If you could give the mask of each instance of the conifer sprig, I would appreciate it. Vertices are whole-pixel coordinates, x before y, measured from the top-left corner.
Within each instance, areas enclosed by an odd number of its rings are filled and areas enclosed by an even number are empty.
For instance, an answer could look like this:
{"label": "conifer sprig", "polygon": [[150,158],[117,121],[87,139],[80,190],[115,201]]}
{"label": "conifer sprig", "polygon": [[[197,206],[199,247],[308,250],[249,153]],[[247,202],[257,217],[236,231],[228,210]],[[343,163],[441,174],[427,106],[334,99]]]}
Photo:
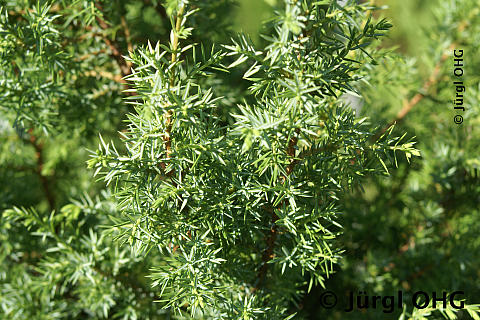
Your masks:
{"label": "conifer sprig", "polygon": [[[478,92],[475,82],[478,10],[469,0],[460,0],[465,10],[445,1],[438,9],[437,29],[428,38],[433,54],[425,58],[428,77],[420,76],[420,66],[385,47],[381,42],[393,25],[375,14],[376,6],[353,1],[269,0],[275,11],[257,42],[244,34],[230,35],[233,0],[98,1],[0,0],[0,318],[15,319],[297,319],[308,318],[323,310],[307,310],[322,288],[341,294],[351,285],[387,292],[400,286],[408,291],[416,281],[424,285],[435,282],[427,274],[435,271],[443,286],[458,282],[474,291],[475,287],[478,216],[478,165],[476,131]],[[447,125],[437,105],[450,99],[448,54],[441,56],[451,43],[469,48],[465,52],[468,93],[465,99],[469,124],[458,131]],[[437,311],[451,320],[465,313],[478,318],[478,306],[470,304],[459,314],[448,308]],[[424,318],[426,313],[404,306],[403,317]],[[355,96],[364,103],[363,109],[344,102],[347,95]],[[398,125],[384,127],[397,114]],[[320,316],[336,317],[339,313],[327,311]],[[443,139],[433,142],[429,130]],[[352,313],[352,320],[366,316]],[[452,275],[451,269],[466,277]]]}
{"label": "conifer sprig", "polygon": [[[369,19],[363,27],[341,24],[339,17],[346,15],[353,20],[362,20],[362,7],[323,6],[318,3],[287,1],[284,12],[275,19],[272,27],[276,33],[264,51],[257,50],[244,35],[221,51],[198,52],[196,43],[183,46],[179,39],[186,39],[191,33],[187,18],[195,16],[194,2],[182,3],[173,12],[169,47],[158,43],[132,53],[133,73],[128,77],[139,94],[135,107],[138,113],[129,115],[129,129],[124,138],[128,152],[125,156],[108,144],[100,145],[98,155],[89,162],[91,166],[103,171],[105,181],[115,183],[122,212],[127,220],[122,225],[123,237],[147,255],[164,254],[166,265],[152,269],[151,277],[155,287],[159,287],[162,304],[180,314],[187,310],[190,316],[220,314],[234,310],[242,314],[246,311],[245,299],[252,300],[259,316],[275,320],[297,295],[296,290],[287,291],[275,289],[280,283],[285,288],[299,288],[301,275],[309,274],[310,286],[325,281],[341,251],[333,245],[341,227],[335,221],[340,193],[359,183],[364,175],[387,168],[384,159],[390,157],[390,150],[403,152],[409,157],[419,154],[412,144],[396,138],[383,138],[372,144],[369,139],[372,134],[366,122],[357,120],[350,109],[337,99],[344,89],[352,89],[353,73],[361,64],[361,59],[373,59],[367,48],[371,38],[378,38],[389,26],[384,20],[374,24]],[[215,77],[217,70],[225,70],[222,60],[237,56],[226,68],[232,70],[253,60],[244,77],[252,81],[250,101],[238,106],[238,112],[230,112],[234,122],[230,125],[221,122],[216,110],[222,106],[222,97],[215,97],[215,88],[203,89],[202,78]],[[256,248],[253,254],[245,255],[237,245]],[[358,50],[358,61],[348,58]],[[371,159],[379,158],[378,166],[372,166]]]}

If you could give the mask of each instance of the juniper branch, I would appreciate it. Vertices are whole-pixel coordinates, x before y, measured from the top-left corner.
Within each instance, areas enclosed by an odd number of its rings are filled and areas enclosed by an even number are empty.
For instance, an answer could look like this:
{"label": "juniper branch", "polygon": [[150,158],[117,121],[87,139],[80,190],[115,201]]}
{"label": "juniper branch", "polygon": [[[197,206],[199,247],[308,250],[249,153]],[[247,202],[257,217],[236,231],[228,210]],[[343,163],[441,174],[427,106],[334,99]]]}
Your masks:
{"label": "juniper branch", "polygon": [[44,162],[44,158],[43,143],[39,142],[37,137],[33,134],[33,129],[29,129],[28,132],[30,136],[28,140],[33,147],[35,151],[35,156],[37,165],[35,171],[38,176],[42,186],[47,201],[49,206],[50,210],[51,211],[55,209],[55,197],[53,192],[51,188],[51,183],[48,178],[48,177],[43,174]]}
{"label": "juniper branch", "polygon": [[[260,268],[258,272],[256,284],[251,292],[254,292],[264,285],[264,283],[268,269],[268,262],[274,258],[274,251],[275,243],[277,238],[278,232],[276,223],[279,218],[275,211],[280,209],[286,202],[282,201],[277,208],[268,207],[266,210],[268,212],[272,215],[271,222],[271,227],[265,242],[266,244],[266,248],[262,255],[262,263]],[[286,169],[286,173],[280,177],[281,182],[284,183],[289,175],[293,172],[294,167],[297,162],[295,158],[296,151],[296,147],[298,142],[298,137],[300,133],[300,128],[296,128],[293,135],[289,140],[286,152],[290,159],[290,163],[288,165]]]}

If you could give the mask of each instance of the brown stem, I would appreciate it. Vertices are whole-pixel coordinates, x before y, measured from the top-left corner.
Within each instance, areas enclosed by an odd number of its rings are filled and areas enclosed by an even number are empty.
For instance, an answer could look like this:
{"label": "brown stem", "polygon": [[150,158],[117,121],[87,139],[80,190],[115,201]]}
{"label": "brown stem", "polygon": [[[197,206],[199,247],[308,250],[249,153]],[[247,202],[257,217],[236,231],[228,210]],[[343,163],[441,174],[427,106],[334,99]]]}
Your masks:
{"label": "brown stem", "polygon": [[[268,268],[268,261],[274,258],[274,248],[278,233],[276,222],[279,218],[275,211],[280,209],[283,204],[287,201],[285,200],[276,207],[278,208],[266,207],[262,208],[272,214],[271,223],[271,228],[265,241],[267,245],[265,250],[262,255],[262,264],[259,270],[255,287],[252,289],[252,293],[258,290],[263,285]],[[296,127],[295,134],[289,141],[287,149],[287,155],[291,158],[289,164],[286,169],[286,174],[281,176],[282,183],[285,183],[287,177],[292,173],[294,168],[297,163],[306,157],[315,153],[327,151],[333,151],[337,150],[337,146],[326,145],[326,146],[316,149],[301,152],[296,158],[295,155],[295,151],[298,141],[298,137],[301,130]]]}
{"label": "brown stem", "polygon": [[[179,10],[177,14],[176,21],[175,30],[172,31],[174,34],[172,42],[172,48],[171,63],[174,64],[177,60],[177,52],[179,40],[177,33],[180,31],[182,19],[183,19],[184,5]],[[166,128],[165,133],[163,139],[165,144],[166,152],[166,159],[170,159],[172,151],[171,146],[172,117],[173,115],[171,110],[168,110],[165,114]],[[170,87],[173,87],[175,82],[175,68],[173,67],[171,68],[170,83]],[[162,168],[165,169],[166,165],[161,163]],[[173,170],[168,174],[172,176],[174,172]]]}
{"label": "brown stem", "polygon": [[169,109],[169,111],[167,111],[165,115],[166,121],[166,129],[164,137],[163,137],[165,145],[166,151],[166,155],[167,159],[169,159],[171,155],[172,152],[171,147],[171,141],[172,121],[172,113]]}
{"label": "brown stem", "polygon": [[256,285],[252,290],[253,293],[263,286],[264,282],[268,269],[268,262],[274,258],[274,248],[278,232],[276,222],[279,219],[273,208],[269,207],[268,208],[264,208],[266,212],[270,212],[272,216],[271,221],[271,227],[267,237],[265,241],[266,243],[266,248],[262,255],[262,264],[258,272]]}
{"label": "brown stem", "polygon": [[[402,109],[398,112],[394,120],[393,120],[384,128],[378,133],[374,137],[375,141],[390,128],[394,124],[401,121],[413,108],[416,105],[427,96],[427,93],[430,88],[438,82],[439,75],[442,65],[447,59],[450,55],[448,53],[452,51],[458,44],[454,42],[448,48],[442,55],[440,59],[435,66],[433,72],[424,84],[421,91],[416,94],[409,100],[404,100]],[[468,25],[468,21],[464,21],[458,24],[457,31],[462,32]]]}
{"label": "brown stem", "polygon": [[[163,137],[164,142],[166,151],[166,156],[167,160],[170,159],[172,152],[171,144],[172,120],[173,115],[171,109],[164,113],[165,119],[165,123],[166,127],[164,136]],[[172,48],[171,63],[174,64],[177,60],[177,51],[179,40],[177,34],[181,27],[181,22],[183,18],[183,13],[185,8],[183,5],[179,10],[177,14],[176,21],[175,30],[171,30],[174,34],[172,42]],[[175,83],[175,72],[174,67],[172,67],[170,77],[170,87],[173,87]],[[165,175],[170,177],[173,185],[176,187],[178,186],[172,178],[175,173],[175,169],[173,169]],[[168,244],[173,246],[172,253],[175,253],[179,246],[180,245],[173,245],[173,243]],[[166,162],[160,163],[160,167],[165,171],[166,167]],[[192,231],[188,230],[187,235],[191,240],[191,232]],[[180,194],[180,201],[182,201],[182,197]]]}
{"label": "brown stem", "polygon": [[[111,41],[107,36],[102,36],[103,40],[110,49],[111,53],[111,57],[116,61],[120,69],[122,76],[125,77],[131,74],[131,63],[129,62],[122,56],[118,43],[114,41]],[[96,16],[96,20],[98,24],[103,30],[107,30],[109,27],[105,20],[103,20],[100,16]],[[127,41],[127,46],[131,46],[131,44],[128,44],[129,42],[130,33],[126,24],[123,17],[122,24],[124,24],[124,31]],[[102,14],[104,10],[100,4],[96,3],[95,6]],[[127,90],[126,95],[135,95],[135,93]]]}
{"label": "brown stem", "polygon": [[37,166],[35,171],[39,177],[41,184],[51,211],[55,209],[55,198],[53,193],[50,187],[50,183],[48,180],[47,176],[43,175],[42,171],[44,166],[43,149],[43,143],[38,142],[37,137],[33,133],[33,129],[29,129],[30,138],[29,139],[30,144],[34,147]]}
{"label": "brown stem", "polygon": [[[132,52],[133,50],[133,46],[131,40],[131,36],[130,31],[128,25],[124,16],[121,17],[121,22],[125,36],[126,41],[127,43],[127,47],[128,51]],[[127,66],[131,67],[131,62],[129,61],[127,61]]]}
{"label": "brown stem", "polygon": [[[262,264],[258,272],[256,285],[252,290],[253,293],[263,286],[266,276],[268,269],[268,262],[274,258],[274,248],[278,233],[276,222],[279,218],[275,211],[280,209],[285,202],[284,200],[277,208],[268,207],[264,208],[267,212],[271,213],[271,227],[265,241],[266,243],[266,248],[262,255]],[[291,158],[289,165],[287,166],[285,175],[282,175],[280,179],[284,183],[289,175],[293,172],[294,167],[297,162],[295,158],[295,151],[298,141],[298,137],[300,133],[300,128],[296,128],[295,133],[290,139],[287,148],[287,155]]]}
{"label": "brown stem", "polygon": [[[404,100],[402,109],[398,112],[394,120],[393,120],[376,135],[374,137],[375,140],[385,133],[391,126],[398,122],[402,121],[407,114],[413,109],[413,107],[423,100],[430,88],[435,85],[438,81],[439,75],[442,65],[448,57],[448,53],[445,52],[435,66],[433,71],[429,78],[425,81],[420,92],[416,93],[410,100]],[[456,44],[451,44],[448,49],[448,52],[454,49]]]}
{"label": "brown stem", "polygon": [[294,167],[297,162],[295,159],[295,149],[298,142],[298,136],[300,133],[300,129],[296,127],[295,131],[295,135],[291,137],[290,141],[289,142],[287,150],[287,154],[291,159],[290,164],[287,166],[286,171],[286,176],[282,176],[283,181],[285,181],[286,177],[290,175],[293,171]]}

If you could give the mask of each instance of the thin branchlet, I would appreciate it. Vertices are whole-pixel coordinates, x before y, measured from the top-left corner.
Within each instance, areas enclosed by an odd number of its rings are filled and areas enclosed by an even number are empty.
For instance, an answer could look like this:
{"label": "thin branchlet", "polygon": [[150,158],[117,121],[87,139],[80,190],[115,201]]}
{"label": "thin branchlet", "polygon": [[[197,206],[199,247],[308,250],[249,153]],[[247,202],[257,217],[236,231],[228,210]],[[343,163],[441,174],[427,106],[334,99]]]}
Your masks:
{"label": "thin branchlet", "polygon": [[[55,195],[49,177],[38,176],[49,184],[38,190],[42,198],[37,209],[13,208],[4,214],[8,235],[22,227],[22,238],[11,247],[1,244],[8,257],[5,275],[11,283],[20,279],[44,300],[58,302],[53,309],[44,311],[47,316],[60,312],[73,319],[87,314],[97,318],[154,318],[163,317],[223,319],[286,319],[304,286],[304,279],[310,279],[309,287],[324,285],[342,254],[337,240],[343,226],[339,224],[339,214],[344,212],[343,199],[370,174],[386,174],[401,153],[409,160],[419,154],[414,142],[387,130],[374,142],[375,127],[357,116],[339,97],[347,91],[359,90],[359,80],[374,78],[374,60],[383,58],[375,46],[390,26],[386,21],[367,18],[372,8],[352,2],[342,7],[335,1],[277,1],[276,17],[271,19],[263,48],[243,35],[230,39],[224,36],[232,0],[143,1],[119,6],[77,1],[73,9],[62,5],[18,11],[9,20],[0,15],[5,76],[0,96],[20,137],[23,128],[38,126],[54,136],[27,136],[31,156],[14,168],[40,168],[34,173],[55,172]],[[87,174],[72,174],[71,165],[84,160],[77,148],[83,142],[98,147],[87,164],[106,185],[101,196],[93,199],[88,195],[102,188]],[[21,304],[19,315],[32,318],[40,313],[14,299],[31,296],[25,288],[12,295],[1,287],[0,301],[8,301],[0,310]],[[121,80],[128,81],[130,98],[121,100]],[[171,28],[151,27],[155,19],[173,21]],[[424,276],[423,268],[406,279],[411,282]],[[67,141],[72,145],[56,152],[56,144]],[[408,251],[415,242],[410,241],[399,249]],[[114,21],[119,20],[118,33],[114,38]],[[45,201],[55,212],[44,213]],[[125,100],[133,107],[126,116]],[[32,262],[34,273],[23,271]],[[432,93],[438,80],[430,83]],[[145,20],[138,18],[145,8]],[[154,46],[148,39],[159,40]],[[451,205],[444,201],[444,211]],[[440,67],[436,79],[443,75]]]}

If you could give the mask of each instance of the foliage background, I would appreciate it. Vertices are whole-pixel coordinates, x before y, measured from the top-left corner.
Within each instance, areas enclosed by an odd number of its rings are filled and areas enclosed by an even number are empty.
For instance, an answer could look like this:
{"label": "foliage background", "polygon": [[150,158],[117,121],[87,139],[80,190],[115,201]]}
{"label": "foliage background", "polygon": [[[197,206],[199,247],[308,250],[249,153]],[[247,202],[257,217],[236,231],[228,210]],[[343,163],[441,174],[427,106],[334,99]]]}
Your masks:
{"label": "foliage background", "polygon": [[[480,211],[480,187],[478,175],[480,134],[478,109],[480,57],[476,53],[480,47],[479,12],[474,1],[406,0],[384,0],[376,4],[386,4],[391,8],[379,14],[391,20],[394,27],[383,47],[397,46],[400,56],[381,62],[376,75],[370,80],[374,87],[364,87],[361,114],[367,116],[380,127],[386,126],[402,108],[402,103],[418,92],[433,72],[445,48],[442,44],[448,35],[461,40],[459,48],[464,48],[467,78],[468,114],[462,127],[452,123],[453,111],[449,103],[452,90],[452,62],[441,63],[439,80],[427,90],[424,97],[394,129],[416,137],[423,156],[410,164],[400,160],[398,168],[391,170],[391,176],[371,178],[363,185],[364,191],[359,190],[346,195],[340,224],[345,227],[339,243],[346,251],[331,279],[324,285],[340,297],[347,292],[365,290],[370,294],[389,295],[401,289],[407,296],[418,290],[433,292],[463,290],[468,304],[480,303]],[[40,212],[55,208],[61,212],[56,219],[66,227],[67,235],[88,234],[76,249],[85,255],[65,255],[71,260],[50,262],[58,269],[77,266],[71,278],[93,277],[92,281],[98,284],[102,277],[87,267],[92,260],[100,261],[96,267],[118,270],[140,270],[138,275],[127,275],[137,281],[151,265],[144,265],[141,259],[131,259],[124,265],[110,265],[110,261],[124,261],[117,258],[131,254],[105,238],[99,239],[85,230],[100,230],[108,214],[116,215],[101,184],[95,184],[85,163],[89,156],[87,149],[95,150],[98,144],[97,131],[101,132],[104,139],[118,139],[116,132],[130,107],[122,103],[120,92],[123,87],[107,77],[85,73],[94,58],[87,55],[85,59],[65,68],[71,73],[61,80],[79,88],[75,94],[58,93],[55,99],[63,99],[65,108],[51,111],[57,119],[50,127],[59,129],[43,147],[43,159],[39,159],[37,149],[41,142],[30,139],[27,131],[15,132],[11,125],[16,119],[7,113],[0,113],[0,210],[4,211],[3,217],[23,214],[6,210],[14,206],[33,207]],[[53,306],[53,301],[35,301],[39,298],[28,293],[33,279],[26,277],[14,284],[15,272],[24,274],[22,263],[33,263],[40,258],[33,253],[45,250],[47,246],[32,238],[22,236],[22,226],[3,221],[0,236],[2,242],[0,254],[3,264],[12,268],[0,270],[2,310],[11,311],[17,304],[33,313],[40,306],[54,318],[60,318],[62,306]],[[129,314],[132,303],[141,304],[153,317],[158,311],[150,303],[147,280],[132,289],[115,280],[103,284],[105,290],[88,296],[88,283],[78,289],[86,297],[78,306],[99,307],[98,316],[106,312],[101,308],[113,298],[110,292],[117,291],[116,300],[121,301],[118,314]],[[127,22],[136,22],[141,27],[131,31],[132,42],[143,44],[149,39],[168,39],[167,30],[160,13],[152,9],[144,10],[140,1],[125,6]],[[258,36],[261,20],[269,17],[273,1],[242,0],[237,10],[223,18],[228,22],[235,20],[235,30],[249,32],[256,43],[263,42]],[[299,299],[300,313],[308,319],[386,319],[381,310],[360,311],[347,315],[338,310],[324,310],[317,305],[323,288],[316,288],[308,295]],[[37,101],[35,87],[42,83],[43,79],[35,79],[33,70],[19,90],[33,101]],[[464,5],[459,15],[451,18],[441,4]],[[205,22],[205,28],[194,35],[197,40],[211,41],[210,26]],[[48,179],[56,203],[49,203],[42,186],[43,179]],[[91,37],[84,45],[93,51],[101,47],[99,39]],[[112,72],[116,67],[108,55],[100,56]],[[236,104],[235,92],[225,92],[232,105]],[[463,19],[467,24],[465,31],[455,31]],[[68,243],[57,248],[58,252],[70,252]],[[121,27],[121,17],[108,16]],[[40,225],[38,232],[52,228],[48,224]],[[470,318],[465,311],[457,315],[462,319]],[[58,64],[52,64],[51,72],[59,72]],[[39,265],[32,274],[45,272]],[[237,83],[238,90],[244,90],[245,84]],[[28,246],[30,255],[20,251]],[[3,64],[8,53],[2,52]],[[125,37],[119,30],[115,37]],[[94,86],[94,93],[84,91]],[[402,312],[397,310],[395,318]]]}

